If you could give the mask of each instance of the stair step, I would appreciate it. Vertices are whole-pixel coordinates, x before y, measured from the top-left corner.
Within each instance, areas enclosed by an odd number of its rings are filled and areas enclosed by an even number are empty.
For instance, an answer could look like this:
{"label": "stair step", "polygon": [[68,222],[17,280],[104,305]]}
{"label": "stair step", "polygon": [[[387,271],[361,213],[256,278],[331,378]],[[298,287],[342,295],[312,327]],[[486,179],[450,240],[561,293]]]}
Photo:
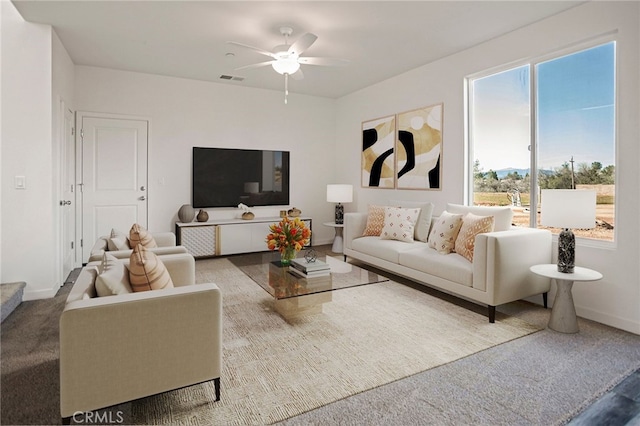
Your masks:
{"label": "stair step", "polygon": [[19,306],[22,301],[24,290],[26,283],[24,282],[15,282],[11,283],[4,283],[0,284],[0,322],[2,322]]}

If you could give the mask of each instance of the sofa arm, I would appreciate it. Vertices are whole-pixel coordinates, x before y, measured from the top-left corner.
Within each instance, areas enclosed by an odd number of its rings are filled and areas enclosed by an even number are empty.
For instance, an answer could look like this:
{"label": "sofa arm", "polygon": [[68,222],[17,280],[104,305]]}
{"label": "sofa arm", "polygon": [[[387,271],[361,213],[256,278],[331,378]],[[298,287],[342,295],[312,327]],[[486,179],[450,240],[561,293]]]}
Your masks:
{"label": "sofa arm", "polygon": [[[146,249],[152,252],[159,256],[163,256],[169,254],[188,253],[186,247],[182,246],[168,246],[164,247],[159,247]],[[128,259],[132,253],[132,249],[125,250],[107,251],[107,253],[119,259]],[[90,255],[89,262],[101,261],[104,255],[104,251],[99,251]]]}
{"label": "sofa arm", "polygon": [[151,236],[152,235],[158,247],[169,247],[176,246],[176,235],[172,232],[165,232],[155,233],[151,232]]}
{"label": "sofa arm", "polygon": [[88,411],[194,384],[220,377],[222,358],[222,295],[216,284],[200,284],[176,288],[75,301],[67,304],[60,318],[60,403],[62,417],[69,417],[76,411]]}
{"label": "sofa arm", "polygon": [[511,230],[481,234],[477,236],[475,242],[473,266],[473,287],[479,289],[487,291],[490,300],[489,304],[495,306],[550,291],[550,279],[530,274],[529,267],[536,264],[552,263],[552,234],[547,230],[528,228],[512,228]]}
{"label": "sofa arm", "polygon": [[343,243],[345,248],[352,249],[352,242],[354,239],[362,236],[364,232],[366,226],[367,218],[367,214],[359,212],[353,212],[351,213],[346,213],[344,216],[344,222]]}

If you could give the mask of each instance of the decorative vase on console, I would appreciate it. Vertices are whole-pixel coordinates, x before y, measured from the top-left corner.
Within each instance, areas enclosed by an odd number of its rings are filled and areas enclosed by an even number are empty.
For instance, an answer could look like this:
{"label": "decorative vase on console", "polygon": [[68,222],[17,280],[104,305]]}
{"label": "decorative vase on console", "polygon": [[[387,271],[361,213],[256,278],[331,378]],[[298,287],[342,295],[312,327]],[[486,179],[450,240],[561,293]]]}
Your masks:
{"label": "decorative vase on console", "polygon": [[250,211],[249,207],[242,203],[238,204],[238,208],[243,210],[241,217],[244,220],[251,220],[255,218],[255,214],[254,213]]}
{"label": "decorative vase on console", "polygon": [[201,209],[198,214],[197,217],[198,222],[204,222],[208,221],[209,217],[208,213],[204,210]]}
{"label": "decorative vase on console", "polygon": [[185,204],[183,205],[182,205],[178,212],[178,217],[181,223],[188,223],[193,221],[195,217],[195,211],[191,205],[189,204]]}

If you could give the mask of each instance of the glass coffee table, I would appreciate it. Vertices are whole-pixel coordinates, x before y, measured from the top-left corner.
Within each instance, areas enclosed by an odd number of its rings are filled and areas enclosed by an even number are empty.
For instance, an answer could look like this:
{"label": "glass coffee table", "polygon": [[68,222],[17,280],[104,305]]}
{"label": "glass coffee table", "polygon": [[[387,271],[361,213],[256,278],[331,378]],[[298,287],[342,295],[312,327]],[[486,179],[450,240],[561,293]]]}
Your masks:
{"label": "glass coffee table", "polygon": [[323,304],[332,301],[332,292],[336,290],[389,281],[385,277],[332,257],[319,255],[318,260],[327,263],[331,269],[328,275],[305,278],[301,277],[290,271],[288,266],[281,266],[278,252],[263,252],[231,257],[229,260],[274,298],[274,304],[275,310],[287,319],[314,314],[321,313]]}

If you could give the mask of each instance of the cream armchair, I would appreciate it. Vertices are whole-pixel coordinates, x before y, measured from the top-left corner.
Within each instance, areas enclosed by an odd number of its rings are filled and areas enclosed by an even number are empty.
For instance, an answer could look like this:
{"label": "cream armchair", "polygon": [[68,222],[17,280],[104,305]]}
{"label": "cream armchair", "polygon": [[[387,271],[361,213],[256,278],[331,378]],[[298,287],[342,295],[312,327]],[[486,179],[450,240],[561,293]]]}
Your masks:
{"label": "cream armchair", "polygon": [[[179,253],[187,253],[186,247],[180,246],[176,246],[176,237],[174,233],[170,232],[161,232],[157,233],[153,233],[152,235],[158,247],[149,249],[151,251],[158,255],[174,254]],[[120,259],[128,259],[132,253],[132,249],[116,250],[109,250],[109,236],[100,236],[90,251],[90,255],[88,262],[100,261],[105,251]]]}
{"label": "cream armchair", "polygon": [[220,400],[220,380],[222,356],[222,300],[219,288],[214,284],[195,284],[195,260],[190,254],[174,254],[161,257],[171,277],[175,288],[101,297],[97,297],[94,284],[97,273],[94,262],[83,268],[68,298],[60,319],[60,402],[62,422],[68,424],[74,414],[83,413],[214,379],[216,394],[216,400]]}

